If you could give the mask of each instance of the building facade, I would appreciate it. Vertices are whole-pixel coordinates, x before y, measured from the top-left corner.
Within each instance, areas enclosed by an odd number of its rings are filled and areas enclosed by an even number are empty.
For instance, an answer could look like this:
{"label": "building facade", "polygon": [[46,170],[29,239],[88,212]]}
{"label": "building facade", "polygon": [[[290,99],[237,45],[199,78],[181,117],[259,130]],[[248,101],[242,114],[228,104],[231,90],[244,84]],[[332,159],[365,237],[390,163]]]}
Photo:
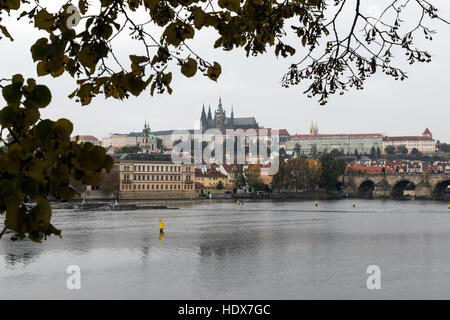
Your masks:
{"label": "building facade", "polygon": [[414,149],[416,149],[423,153],[431,153],[435,152],[437,147],[436,142],[432,137],[431,131],[427,127],[421,136],[400,136],[390,137],[386,136],[383,140],[383,152],[385,152],[386,147],[391,146],[396,148],[403,145],[407,148],[409,153]]}
{"label": "building facade", "polygon": [[171,161],[171,156],[163,154],[140,153],[138,154],[125,154],[117,160],[120,178],[119,195],[119,199],[176,199],[195,198],[196,196],[194,181],[195,177],[195,170],[193,164],[176,164]]}
{"label": "building facade", "polygon": [[303,154],[308,155],[315,152],[330,152],[335,149],[344,153],[345,154],[354,154],[356,149],[359,154],[370,153],[373,148],[382,150],[383,146],[383,135],[378,133],[358,134],[319,134],[318,128],[317,124],[312,123],[310,129],[310,133],[303,135],[293,135],[286,145],[286,149],[291,151],[300,148],[300,153]]}
{"label": "building facade", "polygon": [[110,133],[108,136],[103,138],[102,141],[102,146],[105,148],[114,147],[118,147],[120,148],[126,146],[137,146],[139,143],[139,138],[141,137],[141,133],[132,133],[126,134],[114,133]]}

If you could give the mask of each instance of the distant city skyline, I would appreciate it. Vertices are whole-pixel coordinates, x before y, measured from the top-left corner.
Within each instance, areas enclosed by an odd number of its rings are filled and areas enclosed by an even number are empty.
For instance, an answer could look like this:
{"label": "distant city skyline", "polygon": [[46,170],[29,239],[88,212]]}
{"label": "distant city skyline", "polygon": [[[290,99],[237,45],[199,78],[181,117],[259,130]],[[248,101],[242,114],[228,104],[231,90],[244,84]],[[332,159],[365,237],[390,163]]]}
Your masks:
{"label": "distant city skyline", "polygon": [[[450,62],[448,58],[450,43],[447,39],[450,29],[448,25],[437,23],[431,25],[438,31],[432,42],[424,42],[418,37],[417,45],[429,50],[433,57],[432,63],[409,65],[398,56],[399,65],[407,71],[409,78],[402,82],[393,80],[379,73],[368,79],[363,91],[351,90],[342,96],[334,95],[326,106],[319,106],[316,99],[309,99],[303,93],[305,87],[282,88],[280,81],[290,64],[299,60],[305,53],[298,44],[292,43],[299,51],[293,58],[277,59],[273,53],[262,56],[246,58],[242,50],[227,52],[212,48],[211,41],[216,38],[207,28],[199,33],[199,38],[191,45],[207,59],[218,61],[222,66],[222,74],[216,83],[199,74],[189,79],[180,74],[179,70],[174,68],[172,84],[173,94],[156,95],[151,97],[148,90],[137,97],[133,96],[123,101],[110,99],[106,100],[102,96],[94,97],[90,105],[83,107],[68,96],[75,88],[75,80],[66,74],[58,78],[36,76],[36,66],[28,49],[39,36],[45,34],[29,25],[16,21],[16,17],[4,17],[2,23],[7,24],[15,40],[12,44],[7,38],[0,41],[0,51],[2,55],[0,66],[2,76],[9,76],[16,73],[35,78],[40,83],[48,85],[53,95],[52,103],[42,111],[42,118],[58,119],[64,117],[74,122],[74,135],[93,135],[101,139],[111,133],[124,133],[143,130],[144,120],[149,120],[151,130],[182,129],[192,129],[200,122],[199,115],[202,105],[216,107],[220,96],[228,115],[233,104],[236,117],[256,117],[261,126],[287,129],[290,134],[307,134],[311,121],[317,121],[321,133],[354,133],[377,132],[393,136],[410,135],[420,135],[427,126],[436,139],[445,142],[450,142],[449,118],[450,78]],[[132,41],[124,35],[116,49],[118,58],[127,59]],[[450,2],[440,1],[437,5],[443,17],[450,18]],[[377,1],[367,1],[367,7]]]}

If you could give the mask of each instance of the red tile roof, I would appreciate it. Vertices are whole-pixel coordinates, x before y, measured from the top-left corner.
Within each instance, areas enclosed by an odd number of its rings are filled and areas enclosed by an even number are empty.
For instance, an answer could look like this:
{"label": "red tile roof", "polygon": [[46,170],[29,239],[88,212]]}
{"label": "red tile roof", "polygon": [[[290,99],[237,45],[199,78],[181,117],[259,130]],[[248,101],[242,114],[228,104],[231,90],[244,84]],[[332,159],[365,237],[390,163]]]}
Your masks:
{"label": "red tile roof", "polygon": [[295,135],[291,138],[301,138],[299,139],[306,138],[317,138],[336,137],[348,137],[352,138],[361,137],[383,137],[383,135],[382,134],[374,133],[370,133],[366,134],[317,134],[315,135],[311,134]]}
{"label": "red tile roof", "polygon": [[79,138],[80,139],[84,139],[97,140],[99,139],[94,136],[90,135],[77,135],[77,136],[73,136],[72,139],[74,139],[78,136]]}
{"label": "red tile roof", "polygon": [[385,137],[384,136],[383,141],[413,141],[428,140],[432,140],[432,139],[426,136],[398,136],[396,137]]}
{"label": "red tile roof", "polygon": [[214,177],[224,178],[227,176],[214,169],[209,169],[207,172],[203,173],[201,169],[195,169],[195,176],[200,177],[209,177],[207,178]]}

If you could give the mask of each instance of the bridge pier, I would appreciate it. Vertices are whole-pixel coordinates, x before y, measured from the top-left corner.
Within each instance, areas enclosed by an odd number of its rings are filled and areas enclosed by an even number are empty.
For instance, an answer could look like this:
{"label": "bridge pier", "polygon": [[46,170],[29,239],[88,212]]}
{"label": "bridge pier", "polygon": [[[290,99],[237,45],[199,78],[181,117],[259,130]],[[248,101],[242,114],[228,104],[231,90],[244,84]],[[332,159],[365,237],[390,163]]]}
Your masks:
{"label": "bridge pier", "polygon": [[416,186],[415,191],[415,196],[416,198],[427,199],[431,199],[433,196],[433,190],[432,186],[427,182],[429,181],[422,181]]}
{"label": "bridge pier", "polygon": [[390,185],[386,180],[387,179],[380,179],[382,180],[375,184],[373,192],[373,196],[376,198],[389,198],[391,195],[391,189],[392,189]]}

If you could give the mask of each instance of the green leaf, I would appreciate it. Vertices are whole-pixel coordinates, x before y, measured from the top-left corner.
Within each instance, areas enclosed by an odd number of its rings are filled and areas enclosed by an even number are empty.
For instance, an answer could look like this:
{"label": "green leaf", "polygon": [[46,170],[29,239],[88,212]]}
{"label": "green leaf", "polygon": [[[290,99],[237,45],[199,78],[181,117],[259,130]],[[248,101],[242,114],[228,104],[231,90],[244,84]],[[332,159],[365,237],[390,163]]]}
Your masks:
{"label": "green leaf", "polygon": [[58,119],[55,123],[55,126],[63,128],[69,135],[71,134],[73,130],[73,126],[72,122],[65,118],[60,118],[62,119]]}
{"label": "green leaf", "polygon": [[189,58],[188,58],[187,62],[183,63],[181,67],[181,71],[186,77],[190,77],[194,76],[197,70],[197,62],[195,59]]}
{"label": "green leaf", "polygon": [[2,95],[5,100],[8,104],[14,104],[19,103],[22,97],[21,87],[19,86],[20,87],[13,85],[8,85],[4,87],[2,91]]}
{"label": "green leaf", "polygon": [[29,102],[36,106],[38,108],[44,108],[49,104],[50,104],[52,97],[50,90],[44,85],[36,85],[34,89],[33,89],[29,98]]}
{"label": "green leaf", "polygon": [[48,40],[45,38],[39,38],[35,43],[30,49],[32,55],[33,61],[44,60],[45,60],[50,53],[50,47],[48,44]]}
{"label": "green leaf", "polygon": [[51,136],[53,132],[53,127],[54,125],[52,121],[48,119],[46,119],[39,122],[35,129],[36,135],[38,138],[44,141],[48,140]]}
{"label": "green leaf", "polygon": [[55,19],[53,15],[49,13],[48,13],[46,9],[41,9],[34,17],[35,27],[50,32],[53,25],[54,25]]}
{"label": "green leaf", "polygon": [[216,62],[214,62],[213,66],[209,67],[207,71],[207,76],[212,80],[216,82],[221,73],[221,65]]}

